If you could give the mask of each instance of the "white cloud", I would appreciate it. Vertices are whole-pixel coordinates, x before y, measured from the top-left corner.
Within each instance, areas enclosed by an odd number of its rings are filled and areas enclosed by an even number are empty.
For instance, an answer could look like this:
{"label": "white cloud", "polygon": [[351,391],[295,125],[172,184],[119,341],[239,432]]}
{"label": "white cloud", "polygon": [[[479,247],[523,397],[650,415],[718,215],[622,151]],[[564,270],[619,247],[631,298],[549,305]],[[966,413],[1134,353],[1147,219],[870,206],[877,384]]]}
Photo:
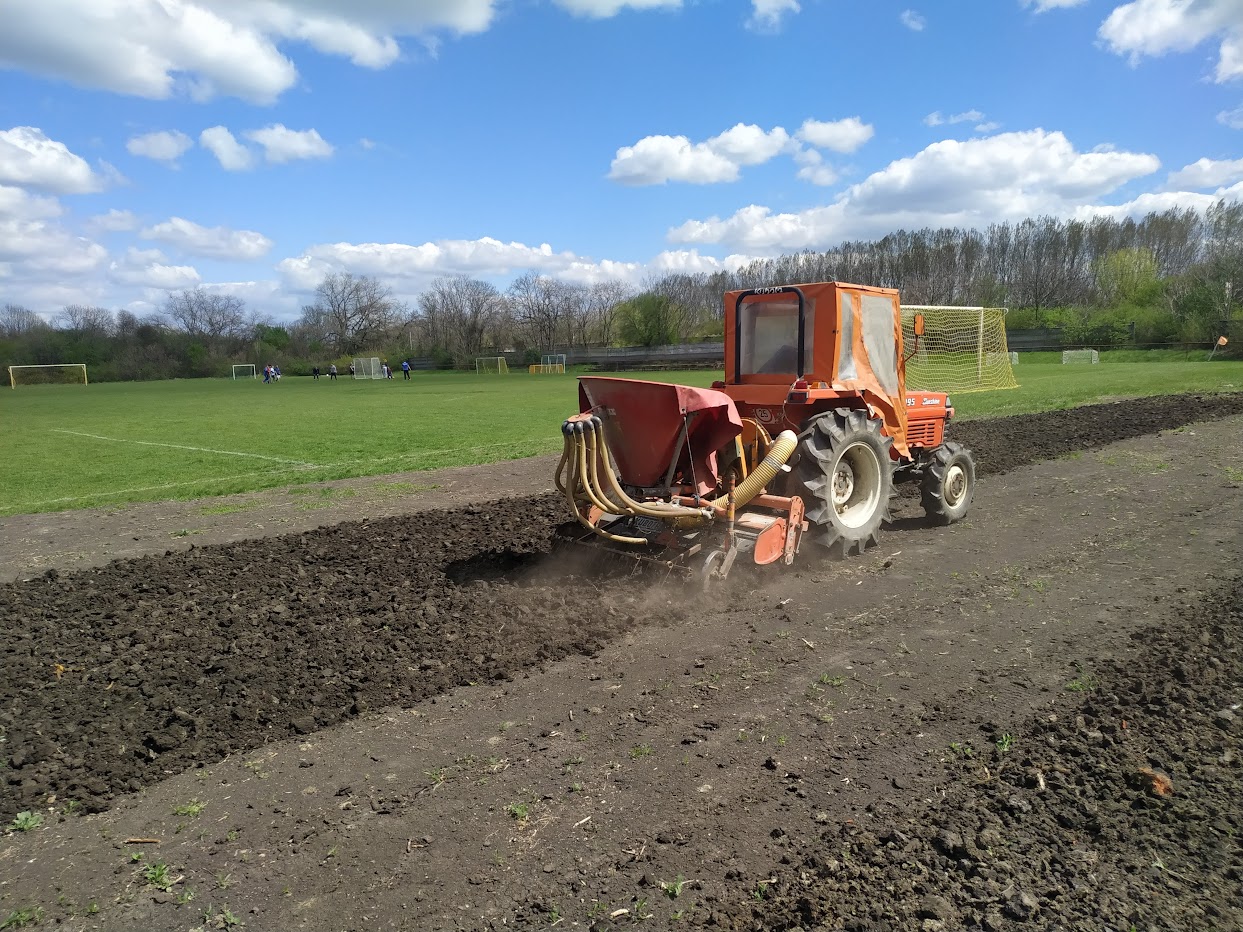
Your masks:
{"label": "white cloud", "polygon": [[119,210],[114,208],[109,210],[106,214],[97,215],[89,219],[86,225],[88,229],[98,232],[123,232],[135,230],[139,225],[137,217],[130,210]]}
{"label": "white cloud", "polygon": [[1215,80],[1220,83],[1243,76],[1243,0],[1135,0],[1116,7],[1100,27],[1098,35],[1114,53],[1127,55],[1133,64],[1145,56],[1159,56],[1171,51],[1185,52],[1208,40],[1219,43]]}
{"label": "white cloud", "polygon": [[923,31],[926,25],[926,19],[916,11],[907,9],[900,14],[900,22],[907,28],[917,32]]}
{"label": "white cloud", "polygon": [[964,122],[974,122],[982,120],[986,114],[974,109],[948,116],[944,116],[940,111],[935,111],[927,115],[923,120],[924,124],[931,127],[948,124],[956,124]]}
{"label": "white cloud", "polygon": [[278,123],[259,130],[247,131],[244,135],[264,148],[266,160],[271,163],[283,163],[298,159],[325,158],[330,157],[334,151],[334,147],[325,141],[315,129],[297,131],[286,128],[283,124]]}
{"label": "white cloud", "polygon": [[201,277],[194,267],[186,265],[176,266],[168,264],[165,255],[158,249],[144,250],[129,248],[122,259],[112,261],[109,266],[108,277],[113,283],[168,291],[192,288],[199,284]]}
{"label": "white cloud", "polygon": [[983,123],[977,124],[974,128],[977,133],[990,133],[1000,128],[1002,124],[995,121],[989,121]]}
{"label": "white cloud", "polygon": [[1222,124],[1234,129],[1243,129],[1243,105],[1232,110],[1219,112],[1217,116],[1217,121]]}
{"label": "white cloud", "polygon": [[796,162],[800,167],[797,173],[798,178],[818,186],[826,186],[834,184],[838,178],[836,171],[824,163],[821,153],[814,149],[800,149],[794,156]]}
{"label": "white cloud", "polygon": [[804,122],[796,134],[797,138],[811,145],[843,153],[853,153],[874,136],[873,125],[863,123],[858,116],[835,121],[825,122],[809,119]]}
{"label": "white cloud", "polygon": [[554,0],[557,6],[575,15],[596,18],[604,18],[611,17],[626,9],[641,10],[666,8],[673,9],[682,7],[682,0]]}
{"label": "white cloud", "polygon": [[179,131],[157,131],[129,138],[125,147],[131,154],[165,162],[174,163],[194,144],[190,137]]}
{"label": "white cloud", "polygon": [[1055,9],[1069,8],[1081,5],[1088,0],[1021,0],[1023,6],[1028,7],[1035,7],[1035,12],[1042,13]]}
{"label": "white cloud", "polygon": [[748,27],[758,32],[777,32],[781,27],[783,17],[788,14],[798,14],[801,10],[800,3],[796,0],[752,0],[753,12],[747,23]]}
{"label": "white cloud", "polygon": [[1191,190],[1200,190],[1220,187],[1243,179],[1243,159],[1218,161],[1202,158],[1176,172],[1171,173],[1165,186],[1168,191]]}
{"label": "white cloud", "polygon": [[725,243],[743,250],[770,253],[788,249],[823,248],[843,239],[879,236],[897,229],[930,226],[980,226],[998,220],[1018,220],[1043,213],[1064,214],[1160,167],[1156,156],[1122,151],[1078,153],[1062,133],[1037,129],[965,141],[947,140],[931,145],[914,156],[896,161],[843,192],[833,203],[795,213],[778,214],[761,205],[746,206],[727,219],[690,220],[669,232],[671,241],[686,243]]}
{"label": "white cloud", "polygon": [[141,238],[167,243],[190,255],[232,260],[254,260],[262,257],[271,249],[272,241],[256,231],[230,229],[223,227],[207,228],[179,217],[172,217],[168,221],[143,229],[140,234]]}
{"label": "white cloud", "polygon": [[365,150],[371,150],[375,148],[376,144],[374,141],[366,137],[360,138],[358,143],[361,148]]}
{"label": "white cloud", "polygon": [[768,131],[754,125],[739,123],[732,128],[701,143],[693,143],[685,136],[647,136],[634,145],[619,148],[611,165],[609,179],[628,185],[653,185],[673,181],[697,184],[706,184],[737,181],[741,166],[760,164],[771,159],[789,146],[791,138],[781,126]]}
{"label": "white cloud", "polygon": [[34,195],[24,189],[0,185],[0,284],[6,301],[26,304],[37,310],[54,306],[54,299],[67,298],[71,301],[93,300],[95,293],[86,284],[107,258],[107,251],[97,243],[69,232],[58,222],[63,210],[55,198]]}
{"label": "white cloud", "polygon": [[493,20],[498,0],[361,0],[345,5],[336,0],[78,0],[6,0],[5,27],[0,32],[0,63],[73,83],[160,100],[183,92],[199,100],[222,94],[264,104],[273,102],[297,81],[296,67],[277,47],[283,43],[306,43],[322,53],[345,56],[361,67],[382,68],[399,58],[398,36],[425,37],[446,30],[462,35],[486,30]]}
{"label": "white cloud", "polygon": [[0,184],[10,183],[28,186],[59,194],[75,194],[96,192],[102,189],[103,181],[81,157],[71,152],[63,143],[50,139],[38,127],[18,126],[0,133]]}
{"label": "white cloud", "polygon": [[253,153],[239,142],[225,126],[214,126],[202,131],[200,135],[200,144],[215,156],[223,169],[230,171],[240,171],[249,169],[253,164]]}

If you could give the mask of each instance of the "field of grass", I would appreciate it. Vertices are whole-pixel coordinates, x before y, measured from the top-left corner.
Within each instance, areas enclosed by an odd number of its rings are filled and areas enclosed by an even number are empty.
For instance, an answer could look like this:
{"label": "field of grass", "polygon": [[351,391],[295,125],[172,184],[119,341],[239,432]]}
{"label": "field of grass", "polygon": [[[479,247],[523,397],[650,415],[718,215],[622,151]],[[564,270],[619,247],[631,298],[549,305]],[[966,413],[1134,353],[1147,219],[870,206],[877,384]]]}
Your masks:
{"label": "field of grass", "polygon": [[[4,439],[5,466],[0,472],[0,515],[119,505],[127,502],[195,498],[343,478],[491,462],[556,452],[561,447],[560,423],[578,405],[574,376],[480,376],[462,373],[419,374],[412,379],[381,382],[293,378],[268,386],[252,380],[180,380],[170,382],[35,386],[0,392],[0,434]],[[1139,363],[1101,365],[1019,364],[1019,390],[953,395],[960,418],[1062,408],[1102,400],[1181,391],[1243,390],[1243,362]],[[723,373],[701,370],[681,373],[643,373],[637,377],[705,386]]]}

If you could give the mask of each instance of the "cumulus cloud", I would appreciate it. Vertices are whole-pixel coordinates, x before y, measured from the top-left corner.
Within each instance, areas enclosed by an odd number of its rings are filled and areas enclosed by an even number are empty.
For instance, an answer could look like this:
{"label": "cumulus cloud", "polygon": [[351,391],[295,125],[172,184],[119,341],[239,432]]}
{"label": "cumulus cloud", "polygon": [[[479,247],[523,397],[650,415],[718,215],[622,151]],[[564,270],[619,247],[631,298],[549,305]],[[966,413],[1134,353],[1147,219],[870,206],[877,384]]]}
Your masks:
{"label": "cumulus cloud", "polygon": [[781,27],[783,19],[787,14],[792,15],[799,13],[801,9],[800,3],[795,0],[752,0],[752,13],[747,22],[748,28],[760,32],[777,32]]}
{"label": "cumulus cloud", "polygon": [[229,260],[253,260],[263,257],[270,249],[273,242],[259,232],[246,230],[234,230],[224,227],[207,228],[180,217],[172,217],[167,221],[142,229],[140,236],[144,239],[167,243],[190,255]]}
{"label": "cumulus cloud", "polygon": [[125,232],[135,230],[140,225],[137,218],[130,210],[121,210],[113,208],[104,214],[93,216],[88,220],[86,225],[88,229],[98,232]]}
{"label": "cumulus cloud", "polygon": [[58,194],[76,194],[96,192],[104,188],[103,179],[79,156],[71,152],[64,143],[50,139],[37,127],[20,126],[0,132],[0,184],[9,183],[32,187]]}
{"label": "cumulus cloud", "polygon": [[1243,105],[1232,110],[1224,111],[1217,114],[1217,121],[1222,124],[1234,129],[1243,129]]}
{"label": "cumulus cloud", "polygon": [[796,134],[798,139],[818,148],[823,148],[843,153],[853,153],[874,136],[874,127],[870,124],[864,124],[858,116],[835,121],[824,122],[811,119],[805,120]]}
{"label": "cumulus cloud", "polygon": [[248,138],[263,147],[266,160],[271,163],[283,163],[300,159],[327,158],[333,154],[335,148],[324,140],[315,129],[297,131],[286,128],[283,124],[277,123],[262,129],[249,131],[243,134]]}
{"label": "cumulus cloud", "polygon": [[0,280],[4,283],[5,300],[27,304],[33,308],[50,307],[49,298],[65,298],[70,302],[94,299],[96,292],[85,286],[106,260],[108,252],[97,243],[67,231],[58,219],[63,211],[56,198],[33,194],[21,188],[0,185]]}
{"label": "cumulus cloud", "polygon": [[1170,175],[1165,186],[1168,191],[1214,189],[1243,180],[1243,159],[1229,160],[1211,160],[1207,158],[1202,158]]}
{"label": "cumulus cloud", "polygon": [[800,167],[797,173],[798,179],[820,186],[826,186],[834,184],[838,178],[837,172],[831,167],[825,164],[821,153],[814,149],[800,149],[794,156],[796,162]]}
{"label": "cumulus cloud", "polygon": [[157,131],[132,137],[127,141],[126,148],[131,154],[169,163],[175,163],[194,143],[190,137],[179,131]]}
{"label": "cumulus cloud", "polygon": [[785,249],[822,248],[846,238],[878,236],[899,228],[951,225],[978,227],[997,220],[1015,220],[1044,213],[1068,213],[1080,205],[1110,193],[1129,181],[1155,172],[1161,163],[1154,155],[1114,151],[1077,152],[1063,134],[1039,129],[965,141],[947,140],[933,144],[911,157],[897,160],[842,193],[833,203],[794,213],[776,213],[761,205],[746,206],[725,219],[690,220],[669,232],[671,241],[691,244],[722,243],[748,251],[771,253]]}
{"label": "cumulus cloud", "polygon": [[736,181],[740,176],[740,167],[766,162],[785,149],[790,144],[790,137],[782,127],[766,131],[755,125],[739,123],[732,128],[701,143],[693,143],[685,136],[650,135],[632,145],[619,148],[611,165],[609,178],[620,183],[639,186],[661,184],[673,181],[697,184],[707,184]]}
{"label": "cumulus cloud", "polygon": [[1218,44],[1218,57],[1214,79],[1220,83],[1243,76],[1243,0],[1135,0],[1116,7],[1102,24],[1097,35],[1114,53],[1128,56],[1133,65],[1145,56],[1154,57],[1173,51],[1185,52],[1209,40]]}
{"label": "cumulus cloud", "polygon": [[298,81],[295,66],[279,49],[281,43],[305,43],[323,53],[342,56],[362,67],[382,68],[400,56],[399,36],[427,37],[445,30],[462,35],[487,30],[495,14],[498,0],[359,0],[345,6],[336,0],[269,0],[261,3],[199,0],[103,2],[92,0],[6,0],[5,28],[0,31],[0,63],[85,86],[156,99],[183,93],[200,100],[223,94],[262,104],[271,103]]}
{"label": "cumulus cloud", "polygon": [[901,13],[899,18],[901,23],[910,30],[918,32],[923,31],[926,25],[926,19],[916,11],[907,9]]}
{"label": "cumulus cloud", "polygon": [[193,288],[202,280],[194,266],[168,264],[165,255],[158,249],[141,250],[130,247],[122,259],[113,261],[109,264],[108,279],[117,284],[169,291]]}
{"label": "cumulus cloud", "polygon": [[217,125],[204,130],[200,134],[200,144],[215,156],[222,168],[229,171],[242,171],[251,168],[253,164],[253,154],[248,148],[238,141],[226,127]]}

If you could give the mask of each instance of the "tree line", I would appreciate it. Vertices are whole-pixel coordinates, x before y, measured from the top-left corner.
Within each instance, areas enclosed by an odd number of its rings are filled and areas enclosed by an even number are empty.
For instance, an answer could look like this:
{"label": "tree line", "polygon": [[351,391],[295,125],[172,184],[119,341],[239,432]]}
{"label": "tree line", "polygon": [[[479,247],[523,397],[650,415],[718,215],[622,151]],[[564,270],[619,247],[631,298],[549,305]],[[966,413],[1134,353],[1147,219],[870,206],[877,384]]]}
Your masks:
{"label": "tree line", "polygon": [[582,285],[531,272],[517,277],[506,288],[465,276],[439,277],[409,303],[398,299],[390,285],[374,277],[337,273],[326,276],[294,322],[281,324],[236,296],[200,288],[169,293],[158,311],[144,316],[79,304],[64,307],[49,319],[17,303],[0,304],[0,365],[85,362],[95,380],[222,376],[233,362],[278,363],[289,373],[363,354],[389,358],[430,357],[441,367],[470,367],[481,354],[525,353],[537,361],[540,353],[604,345],[662,345],[722,337],[722,293],[735,289],[835,279],[900,289],[906,304],[1007,306],[1009,328],[1057,327],[1065,344],[1102,346],[1207,341],[1218,336],[1243,292],[1243,204],[1221,201],[1205,211],[1173,209],[1136,219],[1039,217],[977,229],[945,228],[895,232],[878,240],[846,242],[826,251],[810,251],[755,261],[733,272],[656,274],[637,285],[618,280]]}

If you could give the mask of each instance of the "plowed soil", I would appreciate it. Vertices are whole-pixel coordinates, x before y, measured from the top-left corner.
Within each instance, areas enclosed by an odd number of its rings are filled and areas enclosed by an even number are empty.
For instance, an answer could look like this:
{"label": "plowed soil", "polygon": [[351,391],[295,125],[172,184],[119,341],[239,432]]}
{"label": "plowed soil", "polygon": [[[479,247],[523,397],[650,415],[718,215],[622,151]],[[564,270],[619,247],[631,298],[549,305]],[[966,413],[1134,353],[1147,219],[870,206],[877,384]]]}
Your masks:
{"label": "plowed soil", "polygon": [[880,549],[841,564],[805,559],[793,571],[741,577],[711,596],[651,574],[601,576],[550,552],[562,504],[543,494],[132,559],[0,586],[0,820],[39,812],[43,824],[0,840],[0,920],[28,909],[74,928],[374,929],[488,929],[530,925],[764,928],[1243,928],[1239,843],[1240,598],[1243,396],[1173,397],[955,425],[952,436],[974,448],[983,478],[969,519],[949,529],[927,528],[909,499]]}

